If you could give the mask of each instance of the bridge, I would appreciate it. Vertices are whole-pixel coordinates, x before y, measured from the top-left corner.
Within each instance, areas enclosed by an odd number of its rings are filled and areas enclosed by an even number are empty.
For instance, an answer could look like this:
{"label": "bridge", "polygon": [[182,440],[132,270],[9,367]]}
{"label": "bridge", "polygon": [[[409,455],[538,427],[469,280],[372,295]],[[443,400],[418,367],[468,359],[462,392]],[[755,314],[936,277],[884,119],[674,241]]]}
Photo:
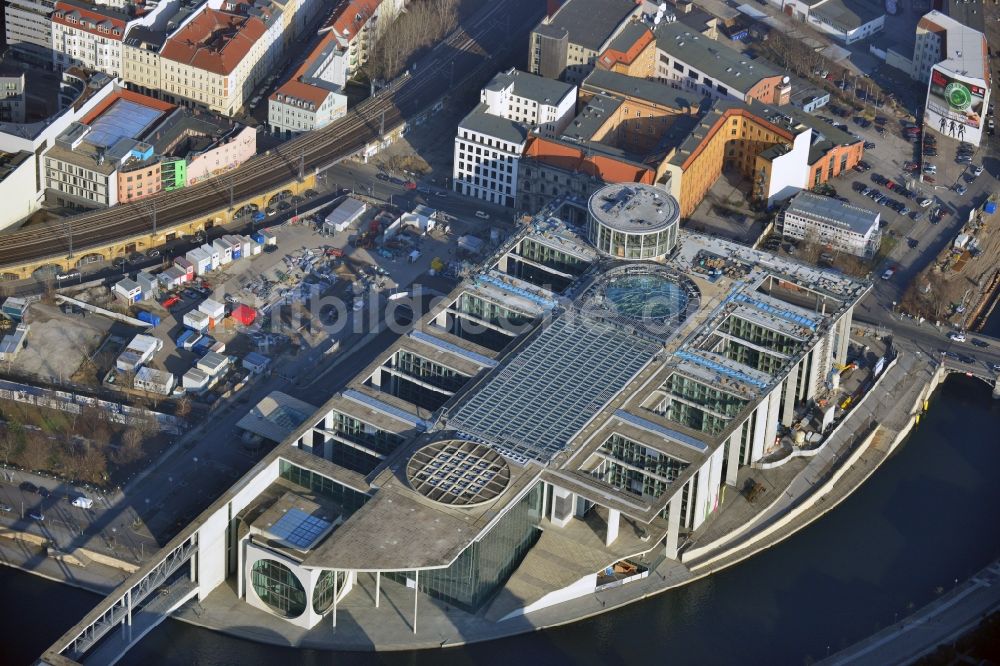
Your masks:
{"label": "bridge", "polygon": [[[54,224],[24,228],[3,236],[0,246],[0,280],[28,279],[36,272],[64,271],[93,262],[104,261],[161,245],[176,238],[233,222],[236,214],[248,204],[256,204],[262,211],[277,195],[299,195],[314,186],[317,175],[349,156],[374,154],[387,136],[402,132],[460,84],[479,75],[493,65],[491,53],[503,52],[509,32],[502,29],[511,13],[526,24],[541,15],[536,6],[517,0],[492,3],[440,42],[411,74],[404,74],[389,87],[354,107],[343,117],[325,127],[298,136],[220,176],[195,185],[134,202],[71,217]],[[520,31],[521,24],[507,25]]]}
{"label": "bridge", "polygon": [[867,326],[884,335],[892,335],[895,340],[902,341],[916,353],[926,354],[939,359],[945,372],[962,374],[980,379],[990,385],[996,398],[1000,398],[1000,338],[976,333],[967,333],[965,342],[954,341],[947,336],[951,329],[895,315],[873,313],[874,317],[866,321],[866,317],[856,317],[855,323],[860,326]]}
{"label": "bridge", "polygon": [[168,615],[197,594],[196,571],[190,564],[197,550],[197,531],[178,539],[160,552],[155,560],[146,564],[64,636],[60,640],[61,649],[43,654],[42,662],[55,665],[78,664],[110,665],[118,661],[130,647],[163,621]]}

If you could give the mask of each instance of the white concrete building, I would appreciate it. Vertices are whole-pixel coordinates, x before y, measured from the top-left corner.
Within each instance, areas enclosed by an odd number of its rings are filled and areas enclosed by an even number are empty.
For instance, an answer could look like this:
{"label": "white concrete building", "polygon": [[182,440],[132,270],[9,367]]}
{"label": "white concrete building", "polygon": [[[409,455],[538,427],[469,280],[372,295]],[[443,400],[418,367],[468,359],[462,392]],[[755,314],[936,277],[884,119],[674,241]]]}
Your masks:
{"label": "white concrete building", "polygon": [[52,25],[50,17],[55,5],[54,0],[7,0],[4,4],[5,32],[8,47],[24,58],[51,67],[52,59]]}
{"label": "white concrete building", "polygon": [[346,52],[339,46],[337,34],[329,32],[320,42],[291,78],[268,97],[268,122],[272,132],[288,137],[302,132],[320,128],[345,115],[347,110],[347,97],[342,93],[347,77],[347,63]]}
{"label": "white concrete building", "polygon": [[804,191],[791,198],[779,216],[778,227],[784,237],[799,240],[807,239],[813,242],[829,246],[838,251],[865,258],[873,257],[880,246],[880,213],[864,209],[832,198]]}
{"label": "white concrete building", "polygon": [[499,73],[482,89],[480,101],[486,104],[486,113],[524,124],[532,131],[545,136],[555,136],[562,132],[574,115],[577,95],[577,86],[556,81],[511,68],[507,71]]}
{"label": "white concrete building", "polygon": [[[0,122],[0,152],[9,155],[5,158],[5,166],[9,170],[16,160],[16,174],[8,170],[3,187],[16,188],[17,196],[3,197],[4,205],[0,210],[0,228],[8,226],[26,217],[39,208],[44,198],[45,182],[41,153],[57,139],[71,124],[88,115],[116,91],[114,80],[102,73],[89,74],[74,68],[62,73],[63,84],[60,93],[60,110],[45,120],[27,123]],[[9,156],[23,153],[29,156],[22,163]]]}
{"label": "white concrete building", "polygon": [[517,165],[524,148],[529,130],[548,136],[554,136],[563,130],[572,118],[577,94],[577,86],[511,69],[496,75],[481,92],[481,103],[460,122],[455,141],[453,168],[453,189],[461,194],[504,206],[514,206],[517,192]]}
{"label": "white concrete building", "polygon": [[978,145],[981,141],[992,88],[992,75],[988,59],[989,49],[985,35],[934,9],[918,21],[913,59],[913,79],[927,83],[928,88],[923,123],[929,128],[947,136]]}

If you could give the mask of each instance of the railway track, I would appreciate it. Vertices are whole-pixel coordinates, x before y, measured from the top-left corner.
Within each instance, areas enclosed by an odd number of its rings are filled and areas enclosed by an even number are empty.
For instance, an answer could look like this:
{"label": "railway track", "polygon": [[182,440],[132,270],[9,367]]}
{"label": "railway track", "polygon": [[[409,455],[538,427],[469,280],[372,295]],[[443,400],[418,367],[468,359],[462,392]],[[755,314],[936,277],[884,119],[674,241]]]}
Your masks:
{"label": "railway track", "polygon": [[359,151],[379,136],[380,129],[392,130],[446,94],[455,81],[465,78],[489,61],[487,54],[502,46],[507,32],[498,30],[498,18],[513,0],[504,0],[493,4],[469,19],[468,25],[457,29],[435,47],[412,74],[405,74],[374,96],[358,104],[343,117],[325,127],[299,136],[262,155],[256,156],[231,172],[196,185],[135,202],[76,216],[42,227],[31,227],[0,236],[0,269],[63,259],[69,254],[82,257],[91,249],[102,248],[112,243],[151,232],[166,233],[173,227],[196,220],[294,181],[300,177],[325,168]]}

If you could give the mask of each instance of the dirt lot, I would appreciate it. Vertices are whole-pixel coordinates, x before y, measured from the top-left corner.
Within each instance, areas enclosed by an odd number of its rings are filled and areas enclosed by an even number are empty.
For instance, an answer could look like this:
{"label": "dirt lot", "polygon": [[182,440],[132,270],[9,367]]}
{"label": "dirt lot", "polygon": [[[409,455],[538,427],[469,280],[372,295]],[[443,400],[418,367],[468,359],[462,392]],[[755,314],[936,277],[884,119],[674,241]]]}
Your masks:
{"label": "dirt lot", "polygon": [[32,375],[47,379],[63,380],[72,377],[86,357],[90,356],[113,326],[110,320],[94,315],[85,316],[65,314],[56,306],[39,303],[33,303],[29,311],[28,318],[31,326],[27,345],[10,364],[10,369],[22,375]]}

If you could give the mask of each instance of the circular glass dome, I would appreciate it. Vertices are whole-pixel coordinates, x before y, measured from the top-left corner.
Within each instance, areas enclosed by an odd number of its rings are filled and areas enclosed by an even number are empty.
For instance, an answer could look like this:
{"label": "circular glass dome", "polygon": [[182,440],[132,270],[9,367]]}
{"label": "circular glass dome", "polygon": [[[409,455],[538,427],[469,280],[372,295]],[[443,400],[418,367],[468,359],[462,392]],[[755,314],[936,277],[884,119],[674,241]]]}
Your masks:
{"label": "circular glass dome", "polygon": [[587,293],[584,306],[591,312],[659,338],[667,337],[692,313],[700,307],[700,292],[692,280],[666,267],[646,263],[622,265],[611,269],[598,278]]}
{"label": "circular glass dome", "polygon": [[277,614],[286,618],[294,618],[300,616],[306,609],[306,592],[298,577],[285,565],[274,560],[262,559],[254,563],[251,569],[251,581],[254,591],[264,604]]}
{"label": "circular glass dome", "polygon": [[684,311],[688,300],[688,295],[678,282],[660,274],[648,274],[644,275],[628,275],[611,279],[605,287],[606,298],[620,314],[628,317],[648,319],[661,319],[675,316]]}

